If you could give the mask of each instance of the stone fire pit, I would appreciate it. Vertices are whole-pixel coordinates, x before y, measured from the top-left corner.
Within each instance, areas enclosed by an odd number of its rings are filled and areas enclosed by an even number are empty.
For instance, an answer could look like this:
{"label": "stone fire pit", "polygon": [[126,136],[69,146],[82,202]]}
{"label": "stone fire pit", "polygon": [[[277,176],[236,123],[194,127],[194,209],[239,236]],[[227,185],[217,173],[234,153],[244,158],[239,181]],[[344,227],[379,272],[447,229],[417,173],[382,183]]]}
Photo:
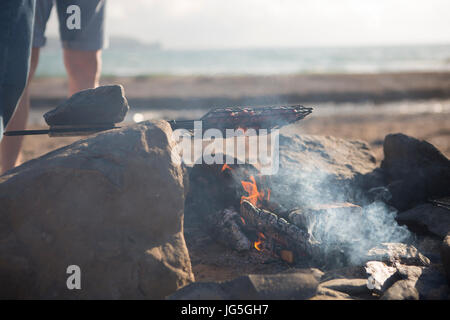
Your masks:
{"label": "stone fire pit", "polygon": [[[401,135],[386,136],[386,156],[380,168],[366,143],[329,137],[292,135],[280,137],[280,170],[276,176],[263,178],[253,166],[231,165],[232,170],[224,170],[222,165],[197,165],[187,168],[172,161],[171,152],[174,147],[169,124],[164,121],[153,121],[97,134],[28,162],[0,177],[0,203],[2,210],[0,221],[0,296],[4,298],[127,299],[448,299],[447,275],[449,271],[448,209],[431,201],[448,197],[450,162],[430,144]],[[79,265],[82,276],[82,290],[68,290],[67,282],[69,265]],[[414,186],[424,185],[418,197],[400,192],[399,186],[408,184],[417,167],[421,173],[413,178]],[[265,194],[255,203],[242,182],[254,183]]]}

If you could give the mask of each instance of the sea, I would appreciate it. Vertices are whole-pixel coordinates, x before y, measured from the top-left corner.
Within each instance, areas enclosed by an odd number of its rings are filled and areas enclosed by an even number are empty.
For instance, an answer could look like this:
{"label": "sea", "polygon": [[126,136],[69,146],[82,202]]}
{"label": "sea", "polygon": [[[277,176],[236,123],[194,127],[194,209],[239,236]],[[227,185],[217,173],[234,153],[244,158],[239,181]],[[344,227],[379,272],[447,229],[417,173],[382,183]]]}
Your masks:
{"label": "sea", "polygon": [[[260,75],[330,73],[373,73],[415,71],[450,71],[450,45],[423,45],[362,47],[278,48],[226,49],[209,49],[205,50],[193,49],[186,50],[174,49],[166,49],[158,45],[147,45],[137,42],[116,41],[115,44],[104,50],[102,76],[138,76],[165,75]],[[40,61],[36,76],[65,76],[65,71],[62,58],[62,51],[58,45],[54,44],[41,50]]]}

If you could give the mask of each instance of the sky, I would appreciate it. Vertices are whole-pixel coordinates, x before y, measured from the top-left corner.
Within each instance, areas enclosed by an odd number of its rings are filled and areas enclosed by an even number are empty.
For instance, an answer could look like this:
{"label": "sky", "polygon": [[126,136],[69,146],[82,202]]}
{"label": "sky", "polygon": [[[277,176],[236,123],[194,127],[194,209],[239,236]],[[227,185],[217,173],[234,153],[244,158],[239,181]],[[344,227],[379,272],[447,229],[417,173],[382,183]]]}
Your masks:
{"label": "sky", "polygon": [[[107,15],[106,28],[109,36],[123,36],[135,38],[145,42],[159,41],[166,48],[176,49],[245,48],[264,47],[351,46],[424,44],[450,44],[450,0],[128,0],[107,0]],[[57,35],[57,22],[54,11],[47,27],[47,35]]]}

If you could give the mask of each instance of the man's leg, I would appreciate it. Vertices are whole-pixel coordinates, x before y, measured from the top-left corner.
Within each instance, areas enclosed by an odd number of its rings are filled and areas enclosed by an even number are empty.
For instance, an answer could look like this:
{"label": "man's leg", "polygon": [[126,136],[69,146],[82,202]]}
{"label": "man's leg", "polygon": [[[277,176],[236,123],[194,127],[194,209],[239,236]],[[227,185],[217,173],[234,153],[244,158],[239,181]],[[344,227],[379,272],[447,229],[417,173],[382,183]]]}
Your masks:
{"label": "man's leg", "polygon": [[3,129],[8,126],[10,120],[14,113],[27,82],[30,66],[31,44],[34,20],[35,0],[2,0],[0,3],[0,140],[3,140]]}
{"label": "man's leg", "polygon": [[[28,89],[38,64],[39,54],[39,48],[32,48],[30,70],[27,84],[15,112],[9,122],[6,128],[8,131],[25,129],[28,118],[30,102]],[[23,136],[11,136],[2,140],[0,144],[1,168],[2,174],[7,171],[20,164],[20,159],[19,155],[23,140]]]}
{"label": "man's leg", "polygon": [[[53,4],[53,0],[40,0],[36,3],[34,15],[34,27],[32,31],[32,43],[30,67],[28,78],[25,76],[24,81],[25,89],[19,103],[18,103],[16,112],[12,115],[11,119],[7,126],[8,130],[25,130],[27,122],[30,102],[29,101],[28,88],[37,67],[39,55],[39,48],[44,46],[46,42],[45,31],[47,22],[49,18]],[[18,157],[23,139],[21,136],[15,137],[10,136],[3,139],[0,145],[0,163],[2,173],[12,168],[19,163]]]}
{"label": "man's leg", "polygon": [[67,1],[57,0],[56,4],[59,21],[60,35],[64,50],[64,61],[68,75],[69,89],[69,96],[83,89],[92,88],[98,86],[101,67],[101,49],[105,47],[104,30],[104,23],[106,0],[74,0],[69,3],[74,4],[79,6],[81,14],[80,25],[80,29],[69,29],[66,24],[68,3]]}
{"label": "man's leg", "polygon": [[[77,51],[68,49],[64,49],[64,58],[69,80],[69,95],[84,89],[98,87],[101,68],[101,50],[93,51]],[[27,85],[21,98],[17,108],[7,127],[8,131],[25,129],[28,117],[30,102],[28,89],[37,67],[39,56],[39,48],[32,48],[30,71]],[[5,139],[0,143],[1,167],[2,173],[7,171],[20,164],[20,152],[23,140],[23,136],[9,137]]]}
{"label": "man's leg", "polygon": [[69,96],[81,90],[89,88],[93,88],[98,87],[101,70],[101,50],[84,51],[69,49],[64,49],[64,61],[68,76]]}

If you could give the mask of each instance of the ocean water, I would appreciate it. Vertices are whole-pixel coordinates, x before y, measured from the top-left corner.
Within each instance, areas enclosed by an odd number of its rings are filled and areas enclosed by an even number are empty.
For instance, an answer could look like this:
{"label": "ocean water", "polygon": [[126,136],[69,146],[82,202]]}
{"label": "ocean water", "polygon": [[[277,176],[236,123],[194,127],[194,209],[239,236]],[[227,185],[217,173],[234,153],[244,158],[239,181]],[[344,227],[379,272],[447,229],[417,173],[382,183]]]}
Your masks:
{"label": "ocean water", "polygon": [[[450,45],[403,46],[394,47],[321,48],[250,49],[208,50],[179,50],[157,49],[145,46],[122,46],[118,45],[104,50],[103,57],[103,75],[122,76],[173,75],[225,75],[248,74],[259,75],[313,73],[375,73],[405,71],[450,71]],[[61,49],[56,47],[44,48],[41,52],[37,76],[61,76],[65,75]]]}

